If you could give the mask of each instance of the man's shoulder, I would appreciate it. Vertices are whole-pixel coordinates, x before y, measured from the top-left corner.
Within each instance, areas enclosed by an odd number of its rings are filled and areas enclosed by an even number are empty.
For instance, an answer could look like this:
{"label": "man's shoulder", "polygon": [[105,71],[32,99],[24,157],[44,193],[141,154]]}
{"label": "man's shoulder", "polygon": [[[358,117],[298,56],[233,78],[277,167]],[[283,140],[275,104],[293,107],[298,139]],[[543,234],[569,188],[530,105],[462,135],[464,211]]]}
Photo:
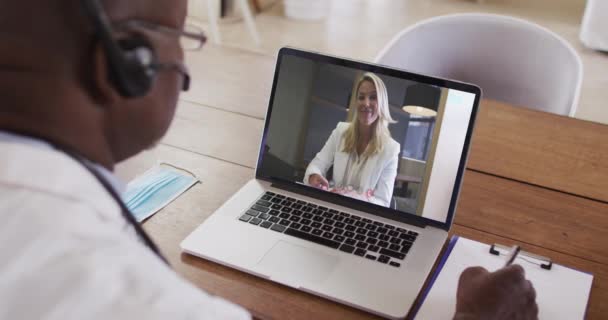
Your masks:
{"label": "man's shoulder", "polygon": [[30,195],[37,194],[41,196],[45,194],[54,196],[55,200],[64,199],[71,201],[85,203],[96,211],[113,214],[119,210],[118,205],[104,188],[99,181],[80,164],[68,156],[53,149],[42,149],[25,145],[0,143],[0,147],[3,151],[3,155],[0,159],[0,184],[21,191],[30,191]]}
{"label": "man's shoulder", "polygon": [[124,223],[121,219],[120,212],[102,212],[77,198],[73,198],[60,194],[54,194],[46,191],[23,187],[6,185],[0,182],[0,218],[4,223],[0,225],[1,234],[8,237],[10,235],[14,240],[29,241],[38,236],[48,235],[52,237],[64,235],[64,233],[71,234],[76,230],[80,232],[91,231],[98,227],[112,225],[119,229]]}
{"label": "man's shoulder", "polygon": [[[216,314],[223,318],[248,319],[247,311],[203,293],[175,274],[132,234],[125,229],[124,224],[97,218],[93,209],[79,202],[45,193],[0,185],[0,243],[5,244],[0,252],[0,277],[9,280],[0,287],[0,296],[8,298],[0,302],[0,309],[23,318],[43,318],[51,314],[59,314],[96,319],[103,318],[90,315],[90,307],[94,308],[107,318],[126,319],[125,314],[138,314],[151,319],[160,318],[164,312],[170,312],[174,319],[184,319],[197,313],[203,319],[205,315]],[[26,307],[20,300],[23,296],[14,292],[25,294],[35,292]],[[69,305],[70,309],[56,311],[55,305]],[[154,306],[145,302],[149,296],[155,296]]]}

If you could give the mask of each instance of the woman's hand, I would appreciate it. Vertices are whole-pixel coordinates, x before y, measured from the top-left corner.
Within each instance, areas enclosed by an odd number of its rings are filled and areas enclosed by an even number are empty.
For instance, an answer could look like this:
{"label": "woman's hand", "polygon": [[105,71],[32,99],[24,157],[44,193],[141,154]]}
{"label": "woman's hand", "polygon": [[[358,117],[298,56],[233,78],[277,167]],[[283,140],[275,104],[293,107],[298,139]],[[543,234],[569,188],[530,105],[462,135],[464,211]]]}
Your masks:
{"label": "woman's hand", "polygon": [[313,174],[309,176],[308,181],[309,185],[314,186],[312,187],[318,188],[324,190],[328,190],[329,188],[329,184],[327,180],[322,176],[318,174]]}

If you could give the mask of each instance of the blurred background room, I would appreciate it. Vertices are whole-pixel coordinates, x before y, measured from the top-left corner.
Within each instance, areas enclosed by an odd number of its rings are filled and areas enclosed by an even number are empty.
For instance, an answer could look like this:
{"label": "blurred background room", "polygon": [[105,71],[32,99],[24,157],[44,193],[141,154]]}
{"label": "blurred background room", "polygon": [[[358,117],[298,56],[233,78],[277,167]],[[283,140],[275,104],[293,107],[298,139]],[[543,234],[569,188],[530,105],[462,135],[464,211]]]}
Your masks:
{"label": "blurred background room", "polygon": [[[580,95],[574,100],[573,117],[608,124],[608,108],[604,105],[608,95],[605,89],[608,85],[608,24],[608,1],[601,0],[376,0],[191,0],[189,9],[190,22],[201,25],[210,35],[212,50],[220,50],[215,56],[218,67],[232,62],[220,53],[222,47],[235,47],[265,55],[276,56],[278,49],[284,46],[291,46],[366,61],[374,61],[380,52],[399,32],[424,20],[444,15],[467,13],[482,13],[509,16],[525,20],[544,28],[557,35],[573,48],[582,62],[582,82],[580,86]],[[504,35],[496,34],[499,40]]]}

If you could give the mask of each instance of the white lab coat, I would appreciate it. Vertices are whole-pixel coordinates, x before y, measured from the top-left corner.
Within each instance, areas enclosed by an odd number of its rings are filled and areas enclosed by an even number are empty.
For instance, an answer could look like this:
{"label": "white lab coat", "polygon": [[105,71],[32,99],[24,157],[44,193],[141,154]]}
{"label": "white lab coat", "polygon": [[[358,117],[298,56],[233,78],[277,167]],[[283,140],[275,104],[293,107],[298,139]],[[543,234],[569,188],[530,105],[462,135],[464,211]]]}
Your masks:
{"label": "white lab coat", "polygon": [[[364,190],[373,190],[373,195],[370,200],[373,203],[388,207],[391,201],[397,170],[400,145],[391,138],[384,142],[384,149],[379,153],[371,156],[367,159],[367,163],[361,175],[361,188]],[[307,168],[303,182],[308,184],[308,177],[313,174],[318,174],[324,177],[328,169],[333,163],[333,179],[337,185],[341,185],[344,177],[349,157],[348,153],[342,152],[344,143],[343,134],[347,130],[350,123],[344,122],[340,122],[332,132],[329,138],[321,150],[310,163]]]}
{"label": "white lab coat", "polygon": [[176,274],[138,240],[132,228],[127,225],[116,202],[86,169],[66,155],[50,148],[0,141],[0,319],[242,319],[250,319],[248,313],[241,308],[221,299],[207,295]]}

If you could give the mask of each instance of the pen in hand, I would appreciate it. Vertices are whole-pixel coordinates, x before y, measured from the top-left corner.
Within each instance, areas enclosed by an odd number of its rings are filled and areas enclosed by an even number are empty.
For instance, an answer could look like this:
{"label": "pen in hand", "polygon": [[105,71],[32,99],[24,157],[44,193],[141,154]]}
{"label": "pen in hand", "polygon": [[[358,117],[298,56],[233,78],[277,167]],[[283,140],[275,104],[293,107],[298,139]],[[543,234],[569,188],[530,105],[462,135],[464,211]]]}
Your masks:
{"label": "pen in hand", "polygon": [[521,247],[517,245],[514,245],[511,250],[508,256],[505,264],[504,267],[506,267],[512,264],[516,258],[519,253],[521,249]]}

